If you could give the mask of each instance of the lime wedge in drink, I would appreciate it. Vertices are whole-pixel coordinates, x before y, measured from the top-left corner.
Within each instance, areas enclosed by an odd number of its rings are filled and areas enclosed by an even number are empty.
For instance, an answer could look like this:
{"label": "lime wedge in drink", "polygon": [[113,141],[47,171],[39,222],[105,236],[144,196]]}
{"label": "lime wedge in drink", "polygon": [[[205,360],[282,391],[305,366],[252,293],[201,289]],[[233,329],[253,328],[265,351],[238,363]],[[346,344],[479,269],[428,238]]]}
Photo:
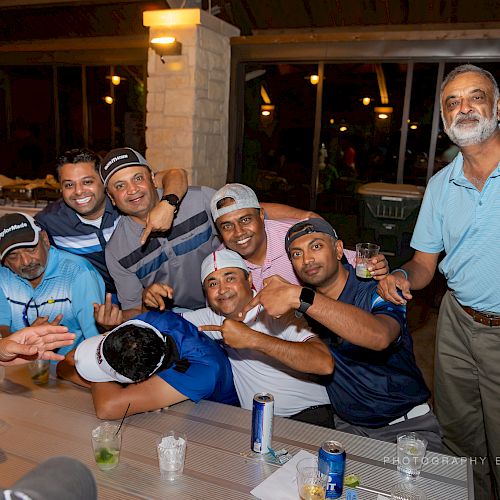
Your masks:
{"label": "lime wedge in drink", "polygon": [[345,476],[344,482],[344,486],[347,487],[354,488],[360,485],[361,481],[359,476],[356,474],[352,474]]}

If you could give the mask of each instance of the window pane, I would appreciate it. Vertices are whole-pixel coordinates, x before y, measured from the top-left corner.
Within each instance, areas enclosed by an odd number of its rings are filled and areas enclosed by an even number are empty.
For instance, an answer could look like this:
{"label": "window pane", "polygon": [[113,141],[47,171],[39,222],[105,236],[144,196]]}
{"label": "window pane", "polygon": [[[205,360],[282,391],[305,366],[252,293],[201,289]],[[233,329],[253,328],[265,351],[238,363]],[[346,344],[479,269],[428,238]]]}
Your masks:
{"label": "window pane", "polygon": [[309,203],[312,169],[312,155],[317,85],[311,84],[310,76],[317,73],[317,65],[295,64],[275,64],[271,65],[246,65],[246,75],[244,115],[244,132],[241,182],[254,187],[263,201],[270,199],[301,207],[308,207]]}

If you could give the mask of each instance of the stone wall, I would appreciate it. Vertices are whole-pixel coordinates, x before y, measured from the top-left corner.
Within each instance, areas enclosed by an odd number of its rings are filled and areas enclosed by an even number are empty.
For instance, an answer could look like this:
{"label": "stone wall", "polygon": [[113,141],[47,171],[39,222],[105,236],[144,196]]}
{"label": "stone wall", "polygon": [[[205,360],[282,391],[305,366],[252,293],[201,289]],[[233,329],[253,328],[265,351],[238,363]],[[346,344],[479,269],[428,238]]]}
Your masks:
{"label": "stone wall", "polygon": [[[182,45],[182,54],[177,56],[165,56],[163,65],[159,56],[150,48],[148,54],[148,63],[146,133],[147,159],[156,171],[176,167],[184,168],[188,172],[191,185],[206,185],[217,188],[226,182],[228,158],[228,113],[230,74],[230,37],[240,34],[236,28],[198,9],[179,9],[164,11],[144,12],[144,24],[150,27],[150,39],[161,36],[174,36]],[[151,19],[151,14],[166,13],[163,17]],[[189,14],[189,25],[185,22]]]}

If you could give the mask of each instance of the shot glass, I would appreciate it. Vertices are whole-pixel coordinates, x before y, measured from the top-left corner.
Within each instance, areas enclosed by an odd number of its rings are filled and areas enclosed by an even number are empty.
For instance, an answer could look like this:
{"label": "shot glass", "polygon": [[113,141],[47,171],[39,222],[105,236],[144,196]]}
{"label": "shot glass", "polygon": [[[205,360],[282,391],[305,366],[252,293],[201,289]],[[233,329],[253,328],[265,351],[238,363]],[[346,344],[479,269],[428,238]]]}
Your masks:
{"label": "shot glass", "polygon": [[157,450],[160,470],[162,479],[170,481],[174,480],[183,473],[187,440],[185,434],[174,431],[170,431],[157,440]]}
{"label": "shot glass", "polygon": [[299,461],[296,466],[297,470],[296,476],[299,495],[302,500],[325,500],[326,494],[326,488],[328,479],[328,475],[319,470],[318,465],[318,460],[315,456],[311,458],[305,458]]}
{"label": "shot glass", "polygon": [[94,455],[98,468],[104,471],[110,470],[114,468],[119,464],[119,460],[121,447],[121,437],[122,439],[121,429],[118,433],[119,425],[111,422],[104,422],[100,425],[91,431],[92,443]]}
{"label": "shot glass", "polygon": [[369,261],[379,253],[380,248],[378,245],[371,243],[356,243],[356,275],[361,278],[368,279],[372,277],[370,271],[367,269],[370,264]]}
{"label": "shot glass", "polygon": [[42,385],[47,384],[49,380],[50,362],[49,360],[43,360],[39,359],[30,362],[29,367],[31,378],[34,383],[38,385]]}
{"label": "shot glass", "polygon": [[391,492],[391,500],[427,500],[427,496],[424,491],[417,487],[413,482],[408,481],[404,481],[397,484],[392,488]]}
{"label": "shot glass", "polygon": [[412,479],[416,479],[420,474],[424,457],[426,452],[427,441],[414,432],[405,432],[397,435],[397,457],[398,461],[397,470],[407,478]]}

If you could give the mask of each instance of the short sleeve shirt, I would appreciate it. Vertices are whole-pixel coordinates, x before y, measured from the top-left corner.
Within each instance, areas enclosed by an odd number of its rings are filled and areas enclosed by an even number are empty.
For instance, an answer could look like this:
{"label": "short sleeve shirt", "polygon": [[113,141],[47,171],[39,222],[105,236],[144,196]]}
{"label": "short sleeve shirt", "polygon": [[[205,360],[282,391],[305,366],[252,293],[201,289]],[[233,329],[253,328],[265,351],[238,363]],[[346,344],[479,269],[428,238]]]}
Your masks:
{"label": "short sleeve shirt", "polygon": [[150,312],[136,317],[153,326],[163,333],[171,336],[177,345],[180,358],[186,358],[191,364],[184,374],[173,367],[156,374],[179,392],[195,402],[205,399],[228,404],[237,404],[238,399],[234,387],[231,366],[224,351],[214,341],[198,331],[193,325],[178,315],[170,311],[162,312]]}
{"label": "short sleeve shirt", "polygon": [[428,253],[438,253],[444,250],[446,254],[439,266],[455,296],[461,304],[477,310],[500,314],[500,267],[498,263],[498,248],[500,248],[500,162],[487,180],[481,192],[465,177],[463,170],[463,157],[460,152],[452,163],[432,177],[427,187],[411,242],[411,246],[417,250]]}

